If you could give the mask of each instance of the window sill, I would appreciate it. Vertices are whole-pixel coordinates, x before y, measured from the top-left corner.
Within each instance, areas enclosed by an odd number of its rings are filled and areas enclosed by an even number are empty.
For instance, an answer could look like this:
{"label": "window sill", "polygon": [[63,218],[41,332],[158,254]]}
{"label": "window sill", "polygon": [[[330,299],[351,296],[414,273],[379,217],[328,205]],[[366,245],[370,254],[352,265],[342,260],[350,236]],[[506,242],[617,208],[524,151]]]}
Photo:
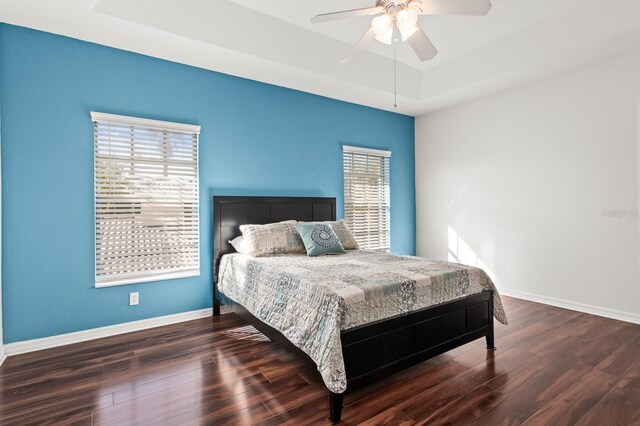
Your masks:
{"label": "window sill", "polygon": [[95,288],[102,288],[150,282],[160,281],[200,276],[200,272],[198,268],[197,270],[191,270],[150,275],[113,280],[97,281],[95,283]]}

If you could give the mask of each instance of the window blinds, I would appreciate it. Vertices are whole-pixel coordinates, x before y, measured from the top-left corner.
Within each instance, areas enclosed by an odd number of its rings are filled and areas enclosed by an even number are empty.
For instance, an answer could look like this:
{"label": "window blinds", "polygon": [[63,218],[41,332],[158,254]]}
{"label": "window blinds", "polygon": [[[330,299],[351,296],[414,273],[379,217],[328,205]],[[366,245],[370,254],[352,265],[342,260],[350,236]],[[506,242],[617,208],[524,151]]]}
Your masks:
{"label": "window blinds", "polygon": [[390,151],[385,151],[347,146],[343,146],[344,188],[344,202],[345,220],[361,248],[368,249],[390,251],[390,169],[389,161],[391,155]]}
{"label": "window blinds", "polygon": [[188,125],[97,113],[91,113],[94,124],[95,192],[95,273],[96,287],[100,287],[199,275],[199,231],[198,148],[199,126]]}

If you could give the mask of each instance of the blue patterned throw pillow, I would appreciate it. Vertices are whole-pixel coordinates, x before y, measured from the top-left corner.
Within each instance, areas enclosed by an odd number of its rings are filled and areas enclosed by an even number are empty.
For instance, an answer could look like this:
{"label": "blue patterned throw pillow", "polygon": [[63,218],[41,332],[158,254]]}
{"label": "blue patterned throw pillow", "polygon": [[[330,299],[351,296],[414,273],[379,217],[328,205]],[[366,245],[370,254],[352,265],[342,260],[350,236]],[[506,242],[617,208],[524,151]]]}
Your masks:
{"label": "blue patterned throw pillow", "polygon": [[333,229],[330,225],[323,223],[296,223],[296,227],[302,239],[309,257],[318,256],[328,254],[342,254],[346,253],[341,242]]}

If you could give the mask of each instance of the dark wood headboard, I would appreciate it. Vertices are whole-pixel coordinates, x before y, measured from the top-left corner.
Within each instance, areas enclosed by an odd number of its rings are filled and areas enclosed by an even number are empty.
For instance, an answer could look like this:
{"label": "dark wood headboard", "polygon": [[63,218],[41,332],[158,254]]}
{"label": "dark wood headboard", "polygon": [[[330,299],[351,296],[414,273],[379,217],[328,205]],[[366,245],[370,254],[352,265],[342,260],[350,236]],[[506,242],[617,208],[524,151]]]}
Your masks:
{"label": "dark wood headboard", "polygon": [[241,234],[239,228],[242,224],[264,224],[278,222],[286,220],[309,221],[325,221],[336,220],[336,199],[324,197],[265,197],[243,196],[213,196],[213,215],[214,221],[213,232],[214,246],[213,255],[214,315],[219,314],[219,295],[217,289],[217,274],[220,260],[224,254],[232,253],[235,251],[228,242]]}

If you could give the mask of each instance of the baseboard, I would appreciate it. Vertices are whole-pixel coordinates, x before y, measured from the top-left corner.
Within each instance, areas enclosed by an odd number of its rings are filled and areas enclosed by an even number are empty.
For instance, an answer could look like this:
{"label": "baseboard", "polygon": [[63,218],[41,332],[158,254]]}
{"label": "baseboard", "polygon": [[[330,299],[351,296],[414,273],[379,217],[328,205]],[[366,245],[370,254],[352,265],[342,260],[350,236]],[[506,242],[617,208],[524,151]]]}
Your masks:
{"label": "baseboard", "polygon": [[[181,313],[109,326],[32,340],[10,343],[0,347],[0,366],[7,356],[11,356],[51,348],[147,329],[212,316],[212,308],[199,310]],[[628,312],[595,306],[552,297],[544,296],[512,289],[499,288],[500,294],[516,298],[563,308],[632,323],[640,324],[640,315]]]}
{"label": "baseboard", "polygon": [[6,356],[10,356],[77,343],[152,328],[212,316],[212,308],[205,309],[181,313],[165,316],[141,320],[108,326],[60,335],[6,344],[4,349]]}
{"label": "baseboard", "polygon": [[640,315],[634,313],[606,308],[566,300],[552,297],[544,296],[516,290],[499,288],[500,294],[516,298],[558,307],[576,311],[609,318],[637,324],[640,324]]}

